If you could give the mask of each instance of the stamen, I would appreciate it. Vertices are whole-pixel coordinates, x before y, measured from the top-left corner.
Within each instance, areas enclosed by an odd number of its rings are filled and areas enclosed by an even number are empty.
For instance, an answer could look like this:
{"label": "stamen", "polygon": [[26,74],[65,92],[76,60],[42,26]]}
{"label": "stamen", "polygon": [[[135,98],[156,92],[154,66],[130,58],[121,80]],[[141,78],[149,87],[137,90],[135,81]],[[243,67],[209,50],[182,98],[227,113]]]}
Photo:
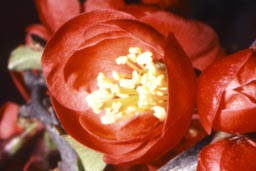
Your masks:
{"label": "stamen", "polygon": [[138,54],[142,53],[142,49],[138,47],[130,47],[128,50],[129,53],[132,54]]}
{"label": "stamen", "polygon": [[164,108],[160,106],[153,106],[152,108],[154,111],[154,116],[155,116],[161,121],[163,121],[164,120],[166,116],[166,112]]}
{"label": "stamen", "polygon": [[156,117],[162,122],[166,116],[166,108],[167,104],[168,92],[166,75],[165,66],[163,63],[153,61],[153,53],[149,51],[143,52],[141,48],[136,47],[132,47],[128,49],[129,53],[125,56],[121,56],[116,58],[116,63],[119,65],[125,65],[129,66],[133,70],[131,75],[127,75],[113,71],[112,74],[112,78],[107,77],[104,73],[99,73],[97,79],[97,84],[99,89],[93,92],[87,96],[86,100],[88,104],[96,114],[104,111],[104,114],[101,118],[102,124],[109,124],[117,122],[126,120],[139,114],[142,112],[147,112],[152,114]]}
{"label": "stamen", "polygon": [[137,63],[141,66],[152,62],[152,53],[148,51],[146,52],[145,52],[141,54],[140,53],[137,57]]}

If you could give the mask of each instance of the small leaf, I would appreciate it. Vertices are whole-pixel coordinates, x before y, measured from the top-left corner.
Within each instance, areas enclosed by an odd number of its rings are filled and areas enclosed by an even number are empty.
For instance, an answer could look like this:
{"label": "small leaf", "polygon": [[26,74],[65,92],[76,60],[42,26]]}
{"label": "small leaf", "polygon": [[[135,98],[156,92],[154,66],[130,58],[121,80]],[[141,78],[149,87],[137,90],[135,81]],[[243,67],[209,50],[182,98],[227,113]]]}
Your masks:
{"label": "small leaf", "polygon": [[103,154],[100,153],[86,147],[82,145],[75,140],[70,136],[66,135],[62,136],[69,142],[71,146],[75,149],[79,156],[81,160],[86,171],[101,171],[106,167],[106,163],[103,160]]}
{"label": "small leaf", "polygon": [[8,68],[9,70],[22,71],[30,69],[36,69],[41,70],[41,61],[42,51],[34,50],[31,48],[27,46],[19,46],[12,51],[9,59]]}

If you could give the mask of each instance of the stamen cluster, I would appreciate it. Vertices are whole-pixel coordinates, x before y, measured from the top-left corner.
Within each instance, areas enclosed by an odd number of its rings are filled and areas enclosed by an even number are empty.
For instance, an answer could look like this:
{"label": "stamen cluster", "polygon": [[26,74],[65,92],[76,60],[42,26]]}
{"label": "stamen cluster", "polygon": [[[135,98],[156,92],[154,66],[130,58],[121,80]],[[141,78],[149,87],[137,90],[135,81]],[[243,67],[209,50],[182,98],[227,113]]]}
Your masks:
{"label": "stamen cluster", "polygon": [[129,54],[115,58],[118,65],[126,64],[133,69],[131,75],[120,73],[113,71],[111,78],[106,76],[104,73],[98,73],[97,82],[98,89],[87,96],[86,100],[88,104],[92,109],[94,113],[98,114],[104,111],[104,115],[101,116],[101,120],[102,124],[109,124],[121,121],[127,120],[141,113],[151,113],[162,122],[166,117],[167,95],[167,79],[165,65],[159,62],[154,62],[152,56],[153,56],[152,52],[148,51],[143,52],[141,48],[137,47],[130,47]]}

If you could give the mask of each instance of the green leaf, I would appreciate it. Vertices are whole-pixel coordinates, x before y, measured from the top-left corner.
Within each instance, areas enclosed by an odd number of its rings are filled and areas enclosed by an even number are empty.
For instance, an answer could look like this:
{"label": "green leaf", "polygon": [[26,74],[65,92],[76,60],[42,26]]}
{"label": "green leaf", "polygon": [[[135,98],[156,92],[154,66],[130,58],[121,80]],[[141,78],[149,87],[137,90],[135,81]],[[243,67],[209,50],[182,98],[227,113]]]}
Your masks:
{"label": "green leaf", "polygon": [[93,150],[82,145],[71,137],[72,136],[66,135],[62,136],[66,139],[75,150],[78,154],[86,171],[101,171],[106,167],[106,163],[103,160],[103,154],[100,153]]}
{"label": "green leaf", "polygon": [[33,49],[27,46],[20,46],[16,48],[11,52],[9,60],[8,67],[9,70],[22,71],[32,69],[36,69],[41,70],[41,61],[42,51],[33,50]]}

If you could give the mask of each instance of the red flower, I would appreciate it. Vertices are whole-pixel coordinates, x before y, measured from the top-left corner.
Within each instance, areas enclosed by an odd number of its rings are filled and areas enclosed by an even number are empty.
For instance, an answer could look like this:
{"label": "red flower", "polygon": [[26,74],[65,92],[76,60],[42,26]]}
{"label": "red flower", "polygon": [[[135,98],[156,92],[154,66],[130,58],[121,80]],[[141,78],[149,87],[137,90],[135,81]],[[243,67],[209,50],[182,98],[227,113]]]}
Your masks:
{"label": "red flower", "polygon": [[[171,34],[167,40],[151,27],[140,22],[133,17],[125,13],[111,10],[100,10],[86,13],[75,18],[66,23],[59,29],[48,43],[44,52],[42,60],[42,66],[52,98],[53,105],[59,118],[65,129],[70,135],[83,144],[105,154],[105,161],[112,164],[127,163],[127,164],[148,162],[155,159],[166,153],[178,143],[188,128],[194,107],[195,87],[195,77],[192,66],[185,54]],[[97,91],[97,78],[100,72],[105,74],[107,78],[110,77],[112,70],[130,77],[133,71],[130,67],[117,65],[115,61],[118,56],[126,55],[129,47],[139,47],[144,51],[150,51],[153,55],[153,61],[156,61],[161,68],[166,68],[167,80],[168,85],[165,100],[168,102],[166,107],[167,115],[160,119],[152,115],[152,111],[140,111],[135,116],[125,119],[121,116],[121,121],[108,123],[104,123],[104,111],[100,111],[100,114],[96,114],[92,109],[99,104],[93,103],[91,107],[85,98]],[[109,100],[123,101],[127,102],[115,95],[114,99]],[[101,85],[105,86],[104,79]],[[124,88],[126,92],[129,88]],[[99,93],[99,97],[104,95]],[[127,107],[125,103],[124,108]]]}
{"label": "red flower", "polygon": [[230,138],[226,138],[222,140],[216,142],[203,148],[201,152],[200,153],[198,162],[197,171],[233,171],[237,170],[246,171],[254,171],[256,167],[255,159],[256,155],[256,145],[255,141],[246,137],[232,137]]}
{"label": "red flower", "polygon": [[256,116],[256,76],[256,58],[254,50],[250,49],[246,49],[224,58],[218,61],[204,71],[199,79],[198,88],[198,111],[203,126],[208,133],[213,129],[234,133],[247,133],[256,131],[256,126],[255,122]]}

